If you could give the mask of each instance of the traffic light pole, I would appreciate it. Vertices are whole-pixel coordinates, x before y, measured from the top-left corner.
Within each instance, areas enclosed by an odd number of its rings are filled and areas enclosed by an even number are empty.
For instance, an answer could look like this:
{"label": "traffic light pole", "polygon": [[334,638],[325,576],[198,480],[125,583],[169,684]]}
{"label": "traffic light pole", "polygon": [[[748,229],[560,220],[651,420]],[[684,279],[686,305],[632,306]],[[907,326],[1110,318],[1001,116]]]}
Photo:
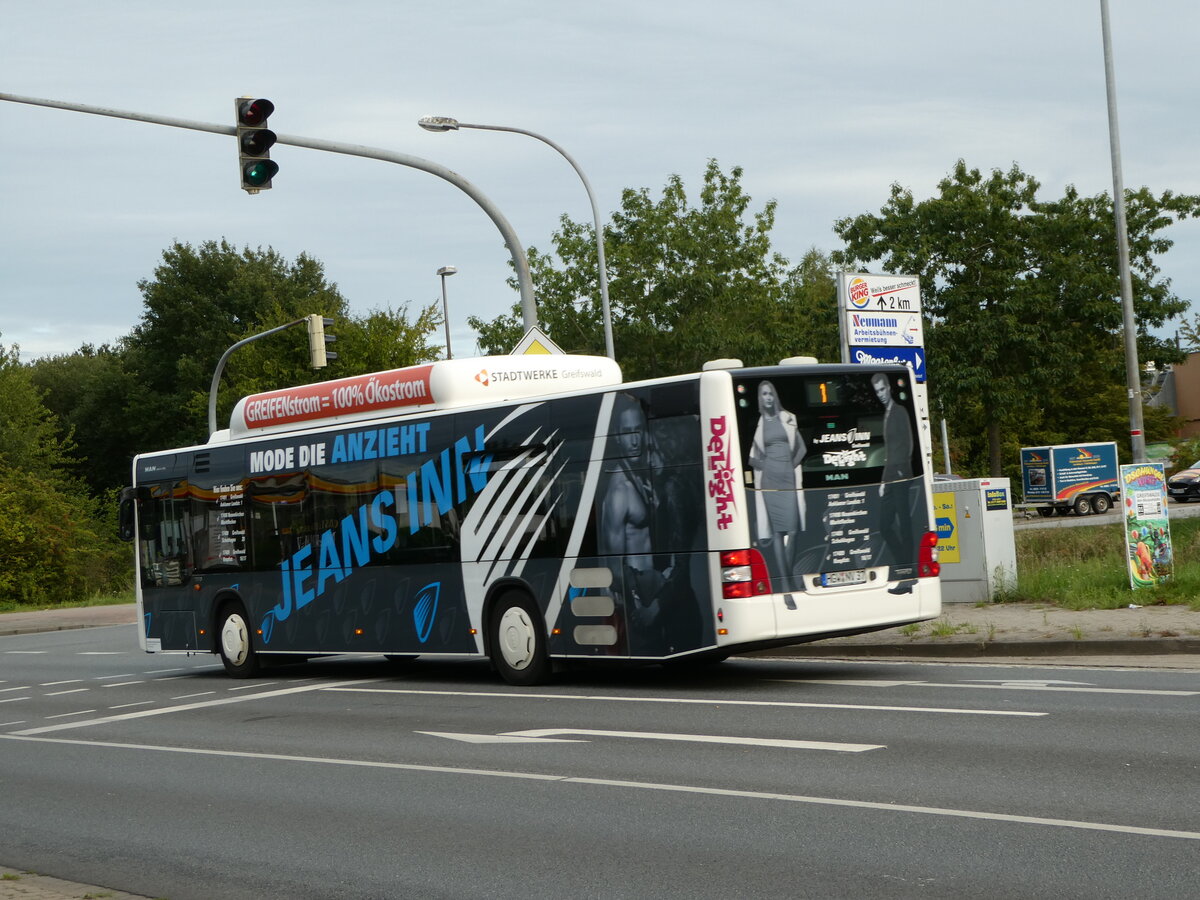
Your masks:
{"label": "traffic light pole", "polygon": [[[421,170],[450,182],[472,198],[483,210],[498,228],[512,257],[520,294],[523,323],[526,331],[538,325],[536,304],[527,256],[511,225],[496,206],[470,182],[455,172],[436,163],[406,154],[364,146],[276,133],[276,143],[379,160]],[[0,100],[119,118],[192,130],[235,136],[238,130],[234,127],[164,116],[152,115],[53,100],[0,93]]]}
{"label": "traffic light pole", "polygon": [[217,398],[220,379],[227,361],[234,351],[253,342],[295,326],[308,323],[308,316],[254,335],[237,342],[226,349],[216,365],[210,388],[208,408],[208,430],[210,439],[217,430]]}

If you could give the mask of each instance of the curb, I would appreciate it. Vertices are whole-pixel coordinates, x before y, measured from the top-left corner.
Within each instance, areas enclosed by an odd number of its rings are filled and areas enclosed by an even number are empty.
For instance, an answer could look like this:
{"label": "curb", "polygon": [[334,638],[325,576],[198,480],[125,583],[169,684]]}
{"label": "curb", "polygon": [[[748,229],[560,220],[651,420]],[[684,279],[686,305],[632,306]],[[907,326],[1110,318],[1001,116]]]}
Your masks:
{"label": "curb", "polygon": [[747,653],[741,656],[807,657],[946,658],[1025,657],[1139,656],[1194,654],[1200,666],[1200,640],[1159,640],[1117,639],[1101,641],[1054,640],[1034,641],[996,641],[958,642],[939,644],[805,644]]}

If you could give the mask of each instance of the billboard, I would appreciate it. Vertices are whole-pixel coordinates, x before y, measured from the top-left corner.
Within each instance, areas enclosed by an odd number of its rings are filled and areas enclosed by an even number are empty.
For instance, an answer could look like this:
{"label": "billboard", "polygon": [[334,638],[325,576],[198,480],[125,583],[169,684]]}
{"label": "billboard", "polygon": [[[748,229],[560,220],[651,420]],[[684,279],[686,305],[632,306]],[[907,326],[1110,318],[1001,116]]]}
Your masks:
{"label": "billboard", "polygon": [[926,381],[925,358],[919,284],[917,276],[878,275],[844,272],[839,275],[838,290],[843,360],[857,364],[908,363],[913,369],[915,381],[920,385]]}

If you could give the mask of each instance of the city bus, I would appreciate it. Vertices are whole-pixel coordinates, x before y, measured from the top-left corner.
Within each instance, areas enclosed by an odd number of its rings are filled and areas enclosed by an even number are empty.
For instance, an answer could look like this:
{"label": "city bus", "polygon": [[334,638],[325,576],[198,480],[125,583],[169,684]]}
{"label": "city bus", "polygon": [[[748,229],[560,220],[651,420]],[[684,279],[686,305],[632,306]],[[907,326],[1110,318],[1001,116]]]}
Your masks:
{"label": "city bus", "polygon": [[697,373],[625,383],[615,362],[603,356],[535,355],[452,359],[248,396],[236,404],[229,425],[202,445],[138,455],[121,501],[121,532],[135,545],[139,645],[148,652],[215,653],[231,677],[252,677],[264,665],[334,654],[488,659],[504,681],[518,685],[541,684],[561,662],[594,659],[654,662],[722,660],[731,654],[883,629],[935,618],[941,609],[929,470],[908,367],[819,364],[807,356],[760,368],[718,359]]}

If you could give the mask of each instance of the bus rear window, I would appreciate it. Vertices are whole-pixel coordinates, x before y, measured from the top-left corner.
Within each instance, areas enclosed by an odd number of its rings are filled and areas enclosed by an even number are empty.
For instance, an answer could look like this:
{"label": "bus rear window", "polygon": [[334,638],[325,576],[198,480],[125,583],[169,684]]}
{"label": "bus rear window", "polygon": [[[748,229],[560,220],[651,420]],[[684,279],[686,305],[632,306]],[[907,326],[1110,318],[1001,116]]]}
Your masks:
{"label": "bus rear window", "polygon": [[[866,370],[854,372],[784,375],[768,379],[745,378],[734,381],[745,467],[763,471],[773,489],[800,489],[874,484],[922,475],[922,462],[918,444],[910,381],[908,374]],[[787,484],[789,470],[793,481]]]}

